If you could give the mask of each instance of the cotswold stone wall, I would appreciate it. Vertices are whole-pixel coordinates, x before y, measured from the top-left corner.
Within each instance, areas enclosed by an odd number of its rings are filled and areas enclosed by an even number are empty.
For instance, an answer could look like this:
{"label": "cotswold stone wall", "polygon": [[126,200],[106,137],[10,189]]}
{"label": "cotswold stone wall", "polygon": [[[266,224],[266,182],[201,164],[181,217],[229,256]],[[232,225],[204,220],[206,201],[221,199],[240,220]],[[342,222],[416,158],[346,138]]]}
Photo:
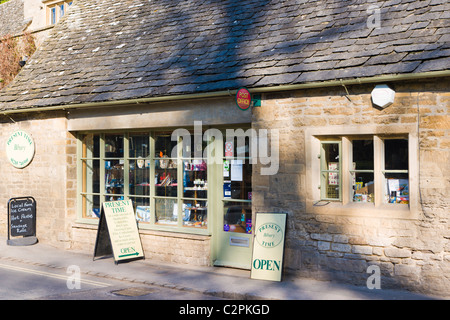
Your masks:
{"label": "cotswold stone wall", "polygon": [[[288,212],[285,258],[285,271],[299,276],[342,281],[363,286],[371,274],[367,273],[368,266],[375,264],[381,269],[381,288],[404,288],[416,291],[450,296],[450,231],[449,227],[450,209],[450,104],[449,79],[440,79],[433,81],[391,83],[396,92],[394,104],[383,110],[373,107],[370,94],[375,85],[347,86],[348,96],[344,87],[327,88],[265,94],[261,108],[253,108],[253,125],[255,129],[263,128],[278,129],[280,134],[280,166],[278,175],[259,176],[260,169],[258,165],[253,168],[253,204],[255,212]],[[345,214],[345,207],[340,214],[318,214],[311,211],[312,201],[307,199],[308,173],[311,160],[306,158],[307,142],[305,136],[306,128],[325,127],[332,132],[334,128],[350,126],[362,129],[372,125],[380,133],[389,128],[396,128],[412,124],[417,125],[419,142],[419,204],[416,218],[402,218],[371,215]]]}
{"label": "cotswold stone wall", "polygon": [[[0,235],[7,236],[7,203],[9,199],[15,197],[30,196],[34,197],[37,203],[37,236],[40,241],[65,248],[70,247],[71,233],[71,224],[75,217],[76,181],[76,140],[67,130],[67,123],[64,113],[60,114],[56,112],[50,116],[33,114],[33,118],[20,117],[12,115],[10,119],[4,117],[0,118],[0,144],[4,147],[0,147]],[[24,130],[33,137],[35,145],[35,155],[32,162],[23,169],[16,169],[8,161],[6,154],[6,139],[16,130]]]}
{"label": "cotswold stone wall", "polygon": [[19,33],[23,31],[22,29],[24,25],[24,0],[11,0],[5,3],[0,4],[0,38],[6,35],[14,35]]}
{"label": "cotswold stone wall", "polygon": [[[31,196],[35,198],[37,203],[37,238],[42,243],[46,243],[64,249],[79,251],[89,254],[93,254],[97,232],[97,225],[92,225],[77,223],[76,137],[67,131],[67,120],[64,113],[53,112],[51,115],[47,114],[30,113],[27,117],[12,115],[11,119],[1,116],[0,121],[0,174],[1,179],[0,188],[0,236],[7,237],[7,204],[9,199],[14,197]],[[141,230],[141,239],[146,257],[156,261],[203,266],[210,265],[210,237],[145,230]],[[16,169],[8,161],[6,154],[6,142],[8,138],[15,130],[23,130],[30,134],[34,140],[36,152],[32,162],[23,169]]]}

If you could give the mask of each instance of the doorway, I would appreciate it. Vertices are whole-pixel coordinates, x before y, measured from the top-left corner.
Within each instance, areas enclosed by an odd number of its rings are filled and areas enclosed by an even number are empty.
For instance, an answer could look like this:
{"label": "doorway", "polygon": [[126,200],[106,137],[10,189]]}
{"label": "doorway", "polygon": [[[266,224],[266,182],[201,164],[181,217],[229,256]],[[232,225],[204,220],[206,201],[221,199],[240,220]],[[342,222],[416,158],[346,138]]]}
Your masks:
{"label": "doorway", "polygon": [[250,137],[245,134],[251,131],[236,130],[232,135],[223,136],[222,141],[218,142],[222,145],[216,159],[221,159],[217,162],[219,167],[217,171],[221,173],[217,176],[217,183],[220,187],[217,191],[214,209],[215,215],[215,222],[213,248],[213,261],[215,266],[222,266],[246,269],[251,269],[251,265],[253,234],[252,193],[252,166],[250,162]]}

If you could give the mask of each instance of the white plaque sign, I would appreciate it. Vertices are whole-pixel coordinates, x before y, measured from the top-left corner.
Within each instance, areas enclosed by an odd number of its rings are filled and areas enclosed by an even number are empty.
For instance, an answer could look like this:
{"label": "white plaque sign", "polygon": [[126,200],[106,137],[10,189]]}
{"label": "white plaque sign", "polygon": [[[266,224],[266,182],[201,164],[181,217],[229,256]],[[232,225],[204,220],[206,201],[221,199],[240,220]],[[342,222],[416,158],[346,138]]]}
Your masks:
{"label": "white plaque sign", "polygon": [[22,130],[17,130],[10,135],[7,140],[6,147],[6,153],[8,160],[14,167],[19,168],[23,168],[27,166],[32,160],[34,156],[35,150],[35,145],[32,137],[26,132]]}

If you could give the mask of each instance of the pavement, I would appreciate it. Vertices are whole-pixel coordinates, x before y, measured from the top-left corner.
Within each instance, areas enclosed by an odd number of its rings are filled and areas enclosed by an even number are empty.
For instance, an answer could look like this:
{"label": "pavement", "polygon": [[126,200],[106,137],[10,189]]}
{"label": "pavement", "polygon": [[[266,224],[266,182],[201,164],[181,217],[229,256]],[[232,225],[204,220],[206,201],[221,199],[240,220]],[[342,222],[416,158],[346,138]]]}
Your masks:
{"label": "pavement", "polygon": [[60,249],[41,243],[28,246],[10,246],[6,244],[6,238],[0,237],[0,261],[12,261],[58,269],[66,269],[72,265],[78,266],[82,274],[132,282],[138,284],[157,286],[197,293],[205,294],[221,298],[237,300],[375,300],[418,300],[445,299],[441,297],[428,296],[404,290],[376,289],[371,290],[366,287],[361,287],[326,281],[320,281],[312,279],[302,279],[285,276],[281,282],[250,279],[250,271],[237,269],[217,267],[196,267],[163,263],[146,259],[136,260],[124,263],[115,264],[113,258],[105,258],[93,260],[93,256],[89,254]]}

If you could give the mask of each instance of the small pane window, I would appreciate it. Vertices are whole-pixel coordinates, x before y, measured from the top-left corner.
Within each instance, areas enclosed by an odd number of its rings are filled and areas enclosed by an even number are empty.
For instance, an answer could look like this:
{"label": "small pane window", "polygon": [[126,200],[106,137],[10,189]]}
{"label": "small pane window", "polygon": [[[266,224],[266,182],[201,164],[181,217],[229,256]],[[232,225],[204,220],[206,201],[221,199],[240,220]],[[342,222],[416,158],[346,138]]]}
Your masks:
{"label": "small pane window", "polygon": [[155,207],[156,223],[164,225],[171,225],[176,226],[178,223],[178,208],[177,199],[156,198],[155,201]]}
{"label": "small pane window", "polygon": [[340,172],[341,168],[340,161],[340,142],[322,142],[321,159],[321,198],[325,200],[340,200],[340,181],[341,177]]}
{"label": "small pane window", "polygon": [[409,189],[408,166],[408,139],[387,139],[383,141],[385,147],[384,154],[385,152],[384,174],[386,182],[385,189],[385,202],[396,204],[409,204]]}
{"label": "small pane window", "polygon": [[352,172],[353,199],[354,202],[374,202],[374,151],[373,140],[352,140],[352,154],[353,158],[351,174]]}
{"label": "small pane window", "polygon": [[51,15],[50,20],[51,18],[51,24],[56,24],[56,7],[52,7],[54,8],[51,8]]}
{"label": "small pane window", "polygon": [[62,4],[59,6],[60,10],[60,18],[64,16],[65,12],[65,8],[64,4]]}

